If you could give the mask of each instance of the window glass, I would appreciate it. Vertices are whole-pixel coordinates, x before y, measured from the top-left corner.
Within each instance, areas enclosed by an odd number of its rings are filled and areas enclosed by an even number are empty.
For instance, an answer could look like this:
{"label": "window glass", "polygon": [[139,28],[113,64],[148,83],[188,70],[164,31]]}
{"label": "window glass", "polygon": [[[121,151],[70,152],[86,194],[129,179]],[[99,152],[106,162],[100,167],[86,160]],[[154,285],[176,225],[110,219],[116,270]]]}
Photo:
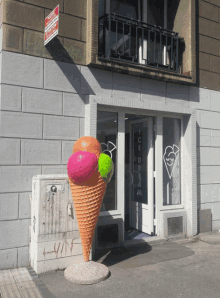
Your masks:
{"label": "window glass", "polygon": [[118,114],[114,112],[97,111],[97,138],[100,143],[102,148],[102,152],[109,155],[112,159],[114,164],[114,172],[110,182],[107,185],[105,194],[103,200],[101,211],[117,210],[117,138],[118,130],[117,132],[118,120]]}
{"label": "window glass", "polygon": [[163,28],[164,26],[164,1],[158,0],[149,0],[148,3],[147,19],[147,23],[154,25],[159,26]]}
{"label": "window glass", "polygon": [[148,138],[148,131],[147,122],[142,122],[134,124],[133,123],[132,140],[133,138],[132,146],[133,148],[132,153],[133,153],[132,160],[132,171],[133,179],[132,192],[133,192],[132,196],[132,200],[141,203],[148,204],[147,189],[147,156],[148,146],[147,142]]}
{"label": "window glass", "polygon": [[181,165],[180,161],[181,153],[180,149],[181,147],[181,123],[180,119],[168,118],[163,118],[163,205],[172,205],[181,204]]}
{"label": "window glass", "polygon": [[119,15],[124,16],[129,18],[138,19],[138,1],[136,0],[111,0],[111,12]]}
{"label": "window glass", "polygon": [[99,0],[99,17],[103,16],[105,13],[105,4],[106,0]]}

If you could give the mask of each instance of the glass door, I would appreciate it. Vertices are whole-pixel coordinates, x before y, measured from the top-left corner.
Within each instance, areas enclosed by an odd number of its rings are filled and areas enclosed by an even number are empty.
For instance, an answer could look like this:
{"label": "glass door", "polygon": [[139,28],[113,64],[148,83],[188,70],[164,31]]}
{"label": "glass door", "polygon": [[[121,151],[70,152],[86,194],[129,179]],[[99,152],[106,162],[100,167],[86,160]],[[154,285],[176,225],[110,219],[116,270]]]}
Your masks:
{"label": "glass door", "polygon": [[129,221],[130,227],[134,228],[148,234],[153,234],[153,173],[153,117],[146,117],[139,120],[131,121],[130,124],[130,152],[129,165],[130,181],[129,186],[130,212]]}

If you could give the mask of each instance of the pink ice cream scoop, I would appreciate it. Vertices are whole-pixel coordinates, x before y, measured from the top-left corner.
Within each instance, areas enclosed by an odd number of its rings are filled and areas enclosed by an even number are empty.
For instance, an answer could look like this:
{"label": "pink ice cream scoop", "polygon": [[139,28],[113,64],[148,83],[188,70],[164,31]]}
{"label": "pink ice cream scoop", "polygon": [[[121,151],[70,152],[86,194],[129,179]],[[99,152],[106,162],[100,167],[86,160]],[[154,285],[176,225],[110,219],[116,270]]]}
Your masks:
{"label": "pink ice cream scoop", "polygon": [[92,153],[85,151],[79,151],[71,155],[67,163],[67,167],[68,175],[73,181],[77,183],[81,183],[89,179],[96,171],[98,167],[98,163],[97,156],[93,153]]}

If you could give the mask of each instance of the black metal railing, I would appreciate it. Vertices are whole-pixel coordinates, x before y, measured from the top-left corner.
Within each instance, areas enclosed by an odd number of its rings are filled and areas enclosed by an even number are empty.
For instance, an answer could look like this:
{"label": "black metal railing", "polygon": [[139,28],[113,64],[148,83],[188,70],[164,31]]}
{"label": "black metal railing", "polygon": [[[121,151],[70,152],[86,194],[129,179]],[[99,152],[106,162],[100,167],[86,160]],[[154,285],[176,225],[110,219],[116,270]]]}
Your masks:
{"label": "black metal railing", "polygon": [[113,59],[130,62],[131,63],[148,65],[152,67],[160,68],[179,73],[180,69],[181,59],[179,51],[180,45],[184,42],[183,39],[178,37],[178,33],[153,25],[136,20],[111,13],[109,13],[99,18],[99,56],[109,59]]}

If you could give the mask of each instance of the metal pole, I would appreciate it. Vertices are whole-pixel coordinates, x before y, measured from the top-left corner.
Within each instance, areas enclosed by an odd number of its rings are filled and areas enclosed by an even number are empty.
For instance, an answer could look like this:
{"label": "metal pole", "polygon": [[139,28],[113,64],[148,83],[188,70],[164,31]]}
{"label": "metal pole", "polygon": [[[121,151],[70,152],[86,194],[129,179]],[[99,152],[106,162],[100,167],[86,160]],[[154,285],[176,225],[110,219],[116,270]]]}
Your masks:
{"label": "metal pole", "polygon": [[[164,28],[167,29],[167,0],[164,0]],[[163,52],[164,60],[163,58],[164,62],[164,65],[167,65],[167,46],[164,46],[164,54]]]}
{"label": "metal pole", "polygon": [[110,37],[111,23],[110,18],[111,20],[111,15],[109,15],[110,13],[110,0],[106,0],[106,14],[108,14],[107,18],[106,19],[106,23],[110,24],[108,29],[106,25],[105,34],[105,58],[110,59]]}

